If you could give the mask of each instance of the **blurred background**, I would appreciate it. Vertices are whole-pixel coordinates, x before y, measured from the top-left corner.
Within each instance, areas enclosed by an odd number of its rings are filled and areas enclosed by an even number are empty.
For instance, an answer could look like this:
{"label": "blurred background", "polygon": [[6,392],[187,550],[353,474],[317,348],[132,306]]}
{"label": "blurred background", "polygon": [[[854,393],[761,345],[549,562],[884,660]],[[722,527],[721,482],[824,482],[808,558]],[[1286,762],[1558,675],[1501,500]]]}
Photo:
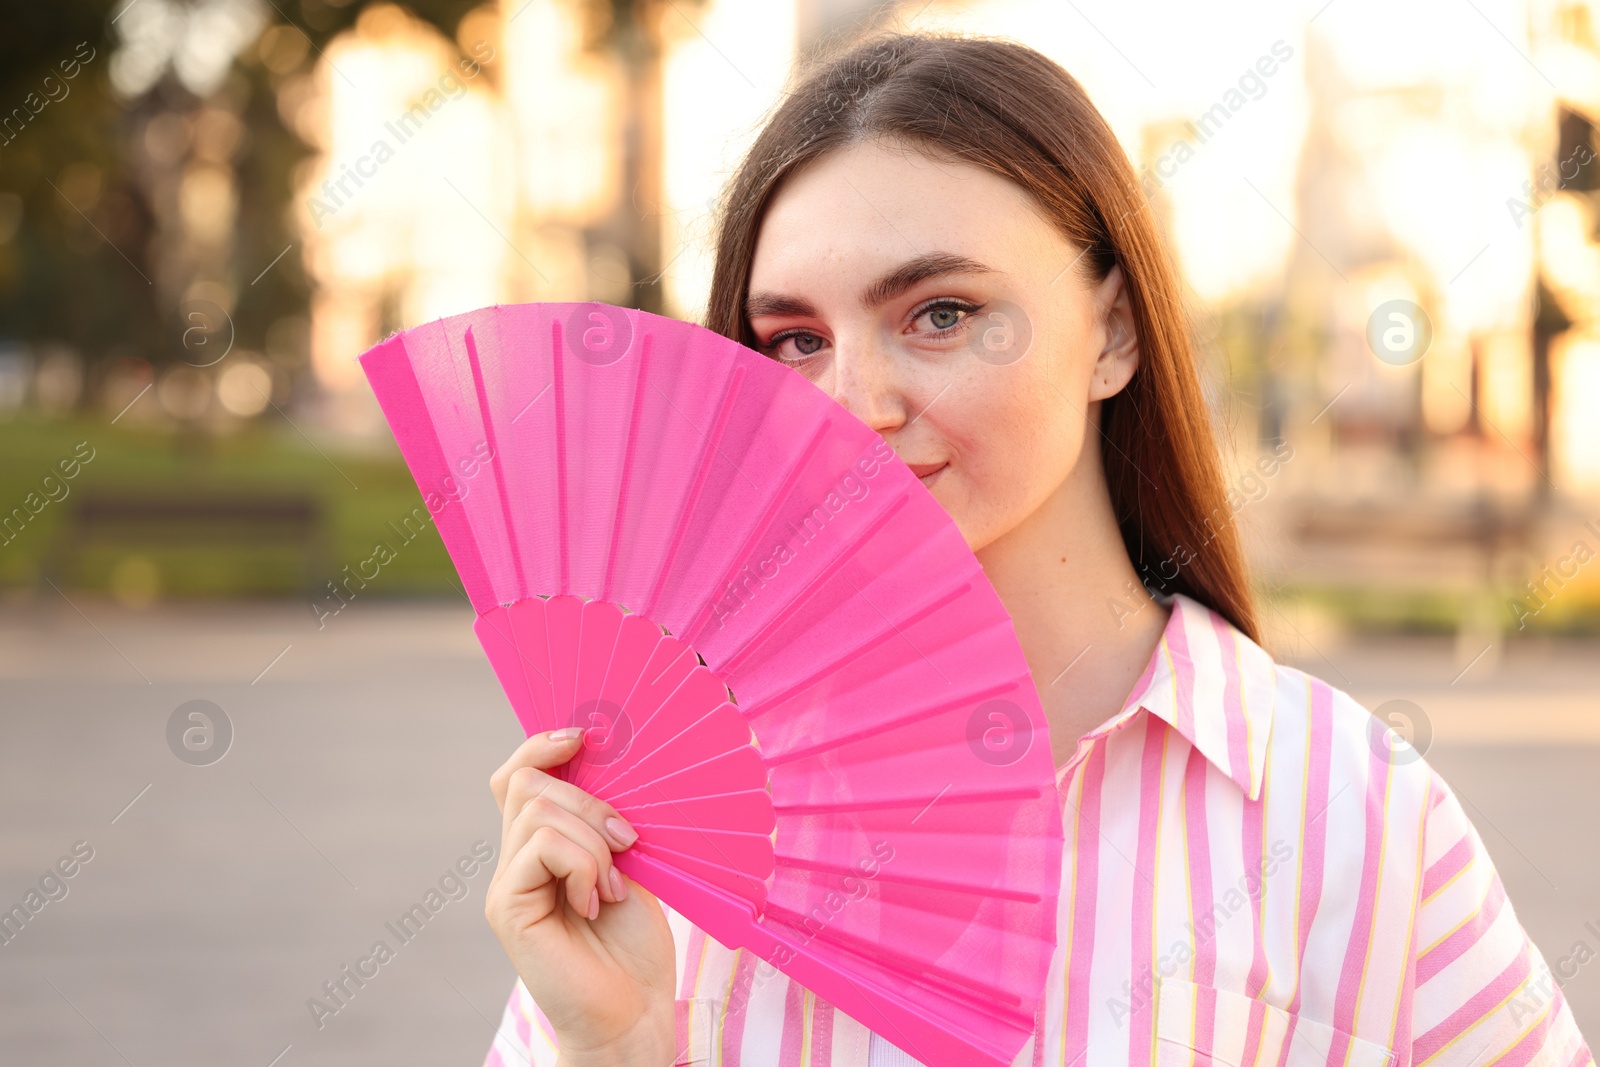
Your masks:
{"label": "blurred background", "polygon": [[[354,358],[390,331],[495,302],[594,299],[697,320],[709,285],[715,212],[725,181],[797,65],[818,49],[882,25],[1011,36],[1053,57],[1083,83],[1124,144],[1180,262],[1272,651],[1349,691],[1438,766],[1465,801],[1526,923],[1592,1041],[1600,1031],[1600,870],[1591,818],[1600,807],[1600,36],[1600,4],[1554,0],[1231,0],[1227,3],[889,0],[63,0],[50,4],[0,3],[0,788],[0,911],[25,901],[64,857],[91,853],[0,950],[0,1057],[6,1063],[480,1063],[514,976],[482,920],[483,871],[403,944],[385,930],[499,827],[484,781],[521,736],[470,632],[471,612],[431,529],[328,613],[328,594],[419,501]],[[324,988],[382,939],[402,946],[375,979],[337,999]]]}

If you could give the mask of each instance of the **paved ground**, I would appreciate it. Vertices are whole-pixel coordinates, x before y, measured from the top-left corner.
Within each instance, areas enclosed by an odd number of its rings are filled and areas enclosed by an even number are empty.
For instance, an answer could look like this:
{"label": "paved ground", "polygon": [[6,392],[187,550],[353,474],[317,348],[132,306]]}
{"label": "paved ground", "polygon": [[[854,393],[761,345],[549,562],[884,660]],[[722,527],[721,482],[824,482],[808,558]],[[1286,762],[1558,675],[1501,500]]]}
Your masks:
{"label": "paved ground", "polygon": [[[318,631],[309,611],[279,604],[130,612],[101,603],[53,601],[0,607],[0,909],[8,910],[81,840],[94,854],[0,955],[0,1059],[8,1064],[279,1065],[480,1064],[514,975],[481,918],[486,872],[480,872],[320,1027],[306,1001],[392,933],[386,929],[480,841],[497,844],[497,817],[484,782],[521,735],[472,636],[467,605],[390,606],[357,601]],[[1554,965],[1581,941],[1600,949],[1600,859],[1593,819],[1600,806],[1600,659],[1593,644],[1521,646],[1484,656],[1452,685],[1464,661],[1447,642],[1344,642],[1311,630],[1305,664],[1375,707],[1395,697],[1415,701],[1432,725],[1431,759],[1467,800],[1523,919]],[[207,766],[185,764],[168,747],[167,724],[175,709],[189,700],[209,700],[224,710],[235,732],[225,758]],[[1565,987],[1590,1038],[1600,1040],[1600,966],[1580,966]]]}

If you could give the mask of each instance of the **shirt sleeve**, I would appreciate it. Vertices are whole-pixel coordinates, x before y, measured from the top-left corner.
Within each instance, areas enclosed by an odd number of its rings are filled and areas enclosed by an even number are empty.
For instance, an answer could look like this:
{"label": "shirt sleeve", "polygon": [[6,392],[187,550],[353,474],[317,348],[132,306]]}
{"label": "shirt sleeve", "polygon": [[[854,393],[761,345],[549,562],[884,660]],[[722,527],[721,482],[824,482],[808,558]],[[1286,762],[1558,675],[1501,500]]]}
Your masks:
{"label": "shirt sleeve", "polygon": [[[483,1067],[558,1067],[558,1046],[554,1029],[519,977],[511,992],[498,1029],[486,1056]],[[713,1001],[706,999],[679,999],[675,1001],[675,1023],[678,1051],[673,1063],[674,1067],[705,1067],[710,1061],[708,1036],[714,1027]],[[698,1042],[692,1039],[691,1033],[700,1035]]]}
{"label": "shirt sleeve", "polygon": [[519,977],[511,991],[497,1032],[482,1067],[556,1067],[558,1056],[554,1031]]}
{"label": "shirt sleeve", "polygon": [[1417,1067],[1592,1067],[1593,1059],[1561,991],[1562,977],[1553,973],[1519,922],[1490,857],[1458,798],[1437,773],[1432,771],[1424,837],[1423,879],[1416,919],[1410,1064]]}

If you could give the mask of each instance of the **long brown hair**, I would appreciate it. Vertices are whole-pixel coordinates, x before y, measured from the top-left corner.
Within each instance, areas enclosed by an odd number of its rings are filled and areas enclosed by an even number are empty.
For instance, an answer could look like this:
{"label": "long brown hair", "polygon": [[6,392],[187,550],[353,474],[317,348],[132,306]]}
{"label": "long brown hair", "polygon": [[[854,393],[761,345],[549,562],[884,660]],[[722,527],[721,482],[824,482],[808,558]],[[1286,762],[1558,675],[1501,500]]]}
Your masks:
{"label": "long brown hair", "polygon": [[1097,282],[1116,264],[1122,267],[1140,345],[1139,366],[1125,389],[1101,402],[1102,457],[1111,500],[1129,557],[1154,591],[1184,593],[1221,614],[1252,639],[1260,641],[1255,607],[1205,402],[1197,377],[1194,342],[1174,269],[1126,153],[1077,80],[1032,48],[1006,41],[956,34],[884,34],[812,62],[767,122],[734,175],[721,206],[715,265],[704,325],[749,346],[756,341],[744,312],[757,234],[768,205],[787,176],[831,150],[880,136],[912,143],[933,155],[986,168],[1026,189],[1072,245],[1085,250],[1080,270]]}

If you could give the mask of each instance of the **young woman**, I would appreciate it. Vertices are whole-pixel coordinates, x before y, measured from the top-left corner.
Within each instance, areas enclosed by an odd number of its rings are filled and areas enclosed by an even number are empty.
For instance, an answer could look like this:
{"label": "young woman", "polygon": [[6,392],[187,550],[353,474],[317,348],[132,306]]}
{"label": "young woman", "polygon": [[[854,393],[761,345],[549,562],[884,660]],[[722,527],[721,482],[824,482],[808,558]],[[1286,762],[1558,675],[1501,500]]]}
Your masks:
{"label": "young woman", "polygon": [[[1034,1033],[1015,1062],[1023,1065],[1286,1064],[1588,1067],[1592,1058],[1544,961],[1519,924],[1483,844],[1448,785],[1410,748],[1396,747],[1355,700],[1263,652],[1225,480],[1220,468],[1174,273],[1128,159],[1076,80],[1039,54],[1016,44],[969,38],[895,35],[869,41],[813,70],[781,104],[732,181],[721,226],[707,325],[795,368],[882,435],[953,517],[1009,610],[1048,715],[1066,836],[1055,955]],[[817,1064],[877,1067],[915,1063],[903,1051],[745,952],[727,950],[616,871],[610,859],[636,838],[612,808],[548,774],[578,751],[577,730],[531,736],[491,778],[504,818],[500,863],[487,897],[487,916],[520,975],[487,1065]],[[1293,459],[1288,442],[1263,462],[1264,474]]]}

